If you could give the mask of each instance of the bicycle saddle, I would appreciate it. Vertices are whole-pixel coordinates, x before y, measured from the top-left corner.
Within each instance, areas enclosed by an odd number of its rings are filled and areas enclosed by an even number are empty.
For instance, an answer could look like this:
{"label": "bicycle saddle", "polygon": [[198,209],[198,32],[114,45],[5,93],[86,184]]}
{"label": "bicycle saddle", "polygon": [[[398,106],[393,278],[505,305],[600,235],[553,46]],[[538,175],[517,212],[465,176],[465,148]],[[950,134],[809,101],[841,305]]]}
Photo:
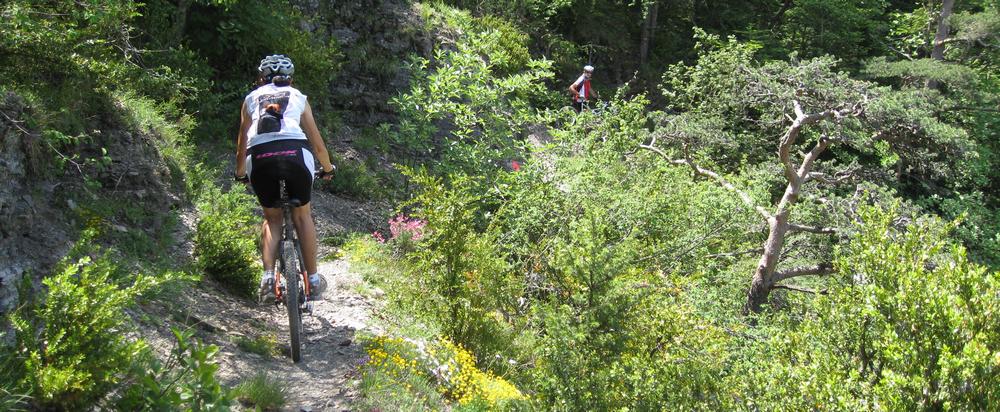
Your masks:
{"label": "bicycle saddle", "polygon": [[287,200],[287,204],[293,208],[295,208],[300,207],[302,203],[299,199],[295,198],[293,198]]}

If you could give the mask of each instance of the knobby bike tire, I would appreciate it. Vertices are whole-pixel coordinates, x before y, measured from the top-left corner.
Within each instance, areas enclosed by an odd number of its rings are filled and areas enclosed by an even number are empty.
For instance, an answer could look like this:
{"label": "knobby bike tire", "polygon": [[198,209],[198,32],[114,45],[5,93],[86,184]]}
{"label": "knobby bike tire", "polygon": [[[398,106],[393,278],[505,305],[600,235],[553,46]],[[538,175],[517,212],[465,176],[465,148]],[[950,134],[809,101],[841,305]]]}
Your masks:
{"label": "knobby bike tire", "polygon": [[290,346],[290,352],[292,360],[297,363],[301,361],[301,332],[302,326],[300,308],[300,289],[299,284],[301,273],[301,262],[295,246],[292,241],[282,241],[282,255],[284,256],[285,270],[283,274],[286,283],[285,300],[285,305],[287,309],[289,322]]}

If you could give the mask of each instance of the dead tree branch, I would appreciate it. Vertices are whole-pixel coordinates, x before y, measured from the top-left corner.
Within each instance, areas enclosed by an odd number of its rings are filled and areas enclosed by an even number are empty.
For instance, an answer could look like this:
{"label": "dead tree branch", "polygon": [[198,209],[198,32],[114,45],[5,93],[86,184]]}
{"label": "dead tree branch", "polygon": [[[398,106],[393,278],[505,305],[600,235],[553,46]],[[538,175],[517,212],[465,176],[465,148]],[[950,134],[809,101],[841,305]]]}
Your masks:
{"label": "dead tree branch", "polygon": [[840,230],[833,227],[822,227],[802,225],[790,223],[788,228],[790,232],[806,232],[818,234],[835,234]]}
{"label": "dead tree branch", "polygon": [[650,145],[640,145],[641,148],[654,152],[669,162],[675,164],[682,164],[687,165],[693,169],[696,174],[711,178],[726,189],[734,193],[749,207],[753,209],[765,219],[771,219],[771,214],[761,206],[757,205],[749,195],[735,186],[723,177],[717,173],[699,166],[689,159],[672,159],[657,147]]}
{"label": "dead tree branch", "polygon": [[834,273],[834,269],[832,265],[828,263],[824,263],[813,266],[802,266],[775,272],[771,278],[772,282],[772,286],[777,283],[784,280],[796,277],[812,275],[824,275]]}
{"label": "dead tree branch", "polygon": [[825,289],[819,290],[815,290],[798,286],[788,285],[773,285],[771,289],[784,289],[789,290],[806,293],[815,294],[827,295],[829,290]]}

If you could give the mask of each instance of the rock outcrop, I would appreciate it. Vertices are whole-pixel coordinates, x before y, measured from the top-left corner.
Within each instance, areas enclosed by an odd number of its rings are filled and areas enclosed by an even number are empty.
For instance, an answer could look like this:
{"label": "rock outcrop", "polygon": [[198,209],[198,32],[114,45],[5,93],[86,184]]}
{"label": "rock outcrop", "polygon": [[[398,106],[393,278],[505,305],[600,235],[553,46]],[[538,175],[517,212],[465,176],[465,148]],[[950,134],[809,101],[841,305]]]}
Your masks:
{"label": "rock outcrop", "polygon": [[22,99],[11,92],[0,97],[0,182],[0,240],[0,313],[7,314],[19,304],[18,289],[26,275],[36,275],[48,270],[65,252],[68,247],[67,234],[69,227],[62,211],[76,206],[72,203],[55,204],[61,185],[49,178],[44,170],[46,151],[43,147],[44,143],[38,133],[29,129],[26,121],[30,114],[30,110]]}
{"label": "rock outcrop", "polygon": [[400,0],[363,0],[346,2],[329,0],[298,0],[291,2],[307,16],[318,16],[306,24],[306,28],[317,35],[335,39],[342,54],[342,65],[337,74],[337,78],[331,85],[334,108],[349,116],[345,120],[355,126],[371,125],[391,120],[393,111],[389,104],[390,99],[408,89],[410,74],[407,68],[407,56],[416,54],[426,57],[430,54],[429,42],[425,38],[422,22],[410,3]]}

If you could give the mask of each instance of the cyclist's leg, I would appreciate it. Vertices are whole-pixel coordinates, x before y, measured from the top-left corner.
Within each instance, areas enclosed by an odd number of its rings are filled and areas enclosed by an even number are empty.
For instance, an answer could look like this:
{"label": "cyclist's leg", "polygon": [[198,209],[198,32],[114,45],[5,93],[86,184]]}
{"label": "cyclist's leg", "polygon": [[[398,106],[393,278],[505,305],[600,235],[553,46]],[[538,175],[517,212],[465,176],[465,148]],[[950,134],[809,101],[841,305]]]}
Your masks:
{"label": "cyclist's leg", "polygon": [[317,241],[317,234],[311,212],[311,208],[309,203],[300,207],[293,209],[292,218],[294,224],[299,238],[303,256],[303,263],[308,273],[311,274],[317,273],[317,252],[318,248]]}
{"label": "cyclist's leg", "polygon": [[287,157],[289,168],[285,170],[284,175],[286,182],[286,187],[289,197],[300,200],[301,206],[292,210],[292,220],[299,238],[303,256],[303,264],[309,274],[315,274],[317,270],[317,236],[314,222],[312,218],[310,204],[315,162],[313,155],[306,145],[305,141],[293,143],[298,144],[296,157]]}
{"label": "cyclist's leg", "polygon": [[280,156],[274,155],[281,152],[282,147],[280,142],[271,142],[250,148],[251,163],[250,182],[259,203],[263,207],[264,217],[261,232],[261,256],[265,271],[273,271],[274,267],[277,248],[281,238],[282,210],[277,207],[280,199],[279,184],[281,177]]}
{"label": "cyclist's leg", "polygon": [[262,236],[261,240],[262,250],[262,260],[265,270],[274,270],[276,255],[282,235],[281,231],[283,218],[282,208],[273,208],[263,207],[264,217],[264,221],[262,225]]}

